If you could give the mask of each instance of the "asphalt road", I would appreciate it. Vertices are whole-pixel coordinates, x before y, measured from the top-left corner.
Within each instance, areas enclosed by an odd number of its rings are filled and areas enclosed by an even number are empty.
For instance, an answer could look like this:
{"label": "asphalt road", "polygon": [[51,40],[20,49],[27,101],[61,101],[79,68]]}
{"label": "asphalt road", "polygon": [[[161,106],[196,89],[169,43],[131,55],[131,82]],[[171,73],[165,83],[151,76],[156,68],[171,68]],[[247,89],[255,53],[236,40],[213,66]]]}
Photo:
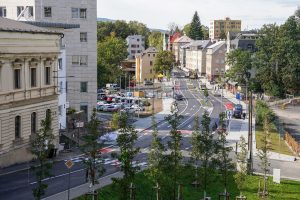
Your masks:
{"label": "asphalt road", "polygon": [[[218,122],[218,117],[220,112],[225,109],[222,103],[228,102],[228,100],[217,97],[210,95],[206,103],[204,103],[206,100],[202,92],[199,92],[197,80],[190,80],[182,78],[174,78],[175,84],[175,92],[182,94],[185,98],[181,101],[178,101],[178,114],[182,117],[179,124],[179,130],[182,130],[183,137],[181,145],[182,150],[191,150],[191,145],[189,140],[194,123],[194,119],[198,114],[200,126],[201,124],[201,116],[206,109],[211,118],[211,126]],[[29,170],[26,170],[0,176],[0,199],[11,200],[20,199],[25,200],[29,200],[33,199],[32,192],[32,188],[35,187],[35,179],[33,173]],[[45,181],[48,185],[46,196],[50,196],[56,193],[66,190],[68,186],[69,171],[64,164],[64,160],[59,162],[55,163],[52,172],[53,176]],[[135,145],[141,148],[141,152],[135,159],[139,163],[145,165],[147,158],[147,152],[149,149],[151,142],[151,130],[146,130],[139,133],[138,140]],[[72,158],[75,164],[70,171],[71,187],[74,187],[85,183],[86,179],[84,166],[80,160],[80,156]],[[168,134],[171,126],[166,122],[162,122],[158,125],[159,135],[163,143],[167,148],[167,144],[170,139]],[[120,171],[117,165],[118,161],[111,158],[106,160],[104,166],[106,170],[104,176]],[[282,166],[282,162],[273,161],[274,165],[279,167]],[[110,150],[117,150],[117,147],[112,147],[105,156],[109,158]],[[177,72],[178,77],[182,76],[183,72]],[[292,170],[300,169],[300,167],[294,166]],[[294,174],[287,170],[287,174],[292,176]]]}

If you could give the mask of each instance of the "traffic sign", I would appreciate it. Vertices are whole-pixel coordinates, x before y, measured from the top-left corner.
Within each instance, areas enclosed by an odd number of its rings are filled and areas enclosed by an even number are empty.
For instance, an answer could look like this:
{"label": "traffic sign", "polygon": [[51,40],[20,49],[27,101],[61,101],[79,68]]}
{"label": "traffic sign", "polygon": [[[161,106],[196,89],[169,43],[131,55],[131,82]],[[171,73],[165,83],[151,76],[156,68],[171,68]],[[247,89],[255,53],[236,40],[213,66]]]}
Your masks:
{"label": "traffic sign", "polygon": [[73,168],[71,167],[75,164],[71,161],[73,160],[69,160],[65,162],[65,166],[66,165],[68,169]]}

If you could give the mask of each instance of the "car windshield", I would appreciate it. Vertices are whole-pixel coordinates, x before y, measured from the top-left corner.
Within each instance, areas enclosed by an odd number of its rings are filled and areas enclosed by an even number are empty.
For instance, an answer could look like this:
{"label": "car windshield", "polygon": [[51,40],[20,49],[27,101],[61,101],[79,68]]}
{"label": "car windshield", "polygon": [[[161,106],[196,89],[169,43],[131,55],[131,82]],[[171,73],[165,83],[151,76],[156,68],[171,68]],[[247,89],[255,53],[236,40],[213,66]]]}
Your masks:
{"label": "car windshield", "polygon": [[235,109],[241,110],[242,109],[242,105],[241,104],[237,104],[236,106],[235,104]]}

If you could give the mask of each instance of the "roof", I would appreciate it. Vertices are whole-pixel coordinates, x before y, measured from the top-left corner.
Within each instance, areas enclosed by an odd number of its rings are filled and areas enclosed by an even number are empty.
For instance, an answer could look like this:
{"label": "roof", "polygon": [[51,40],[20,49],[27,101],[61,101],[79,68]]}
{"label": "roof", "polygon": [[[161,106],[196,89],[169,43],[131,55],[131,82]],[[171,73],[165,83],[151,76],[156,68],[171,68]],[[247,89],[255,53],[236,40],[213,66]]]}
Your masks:
{"label": "roof", "polygon": [[194,41],[192,39],[185,35],[183,36],[181,36],[181,37],[174,40],[174,43],[188,43]]}
{"label": "roof", "polygon": [[158,53],[158,52],[155,47],[149,47],[144,51],[142,52],[143,54],[148,53]]}
{"label": "roof", "polygon": [[9,19],[0,17],[0,31],[13,32],[25,32],[32,33],[51,34],[63,34],[58,32],[44,28],[27,24],[22,22]]}
{"label": "roof", "polygon": [[22,23],[24,23],[40,27],[44,27],[59,28],[67,29],[80,28],[80,24],[76,24],[60,23],[47,22],[33,21],[22,21]]}
{"label": "roof", "polygon": [[226,41],[219,41],[207,47],[208,49],[212,49],[212,52],[214,52],[227,43],[224,42]]}
{"label": "roof", "polygon": [[181,37],[181,33],[179,32],[175,32],[174,34],[170,36],[170,43],[173,43],[177,38]]}
{"label": "roof", "polygon": [[211,44],[213,43],[209,40],[196,40],[194,41],[193,41],[189,43],[182,46],[180,47],[183,48],[198,47],[198,49],[204,49]]}

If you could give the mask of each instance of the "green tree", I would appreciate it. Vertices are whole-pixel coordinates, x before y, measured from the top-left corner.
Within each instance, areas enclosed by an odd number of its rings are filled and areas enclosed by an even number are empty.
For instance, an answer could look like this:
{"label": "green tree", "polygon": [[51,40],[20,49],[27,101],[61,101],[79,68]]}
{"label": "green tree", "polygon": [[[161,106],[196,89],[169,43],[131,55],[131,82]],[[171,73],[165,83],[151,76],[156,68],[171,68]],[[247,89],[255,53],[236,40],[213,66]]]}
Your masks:
{"label": "green tree", "polygon": [[226,38],[227,37],[225,32],[223,31],[221,31],[220,35],[220,39],[221,39],[225,40]]}
{"label": "green tree", "polygon": [[247,154],[248,156],[247,145],[245,139],[242,135],[238,144],[240,151],[239,153],[238,151],[236,158],[238,171],[234,176],[235,181],[240,192],[239,198],[240,197],[244,197],[242,193],[244,189],[245,184],[247,175]]}
{"label": "green tree", "polygon": [[54,148],[53,141],[54,137],[52,127],[51,129],[52,119],[51,114],[51,110],[48,110],[50,111],[46,113],[46,118],[43,120],[41,120],[41,128],[37,133],[33,135],[30,141],[31,148],[31,152],[34,156],[36,158],[37,164],[31,168],[34,170],[37,182],[37,184],[36,188],[33,188],[33,195],[36,200],[40,200],[43,195],[44,195],[46,190],[49,186],[44,182],[41,181],[51,176],[50,170],[52,169],[52,162],[50,162],[48,158],[49,153],[49,149],[50,150]]}
{"label": "green tree", "polygon": [[203,34],[203,39],[205,40],[209,39],[209,28],[207,26],[201,25],[202,30]]}
{"label": "green tree", "polygon": [[219,137],[216,146],[217,155],[214,159],[214,162],[219,170],[221,175],[222,180],[223,178],[224,194],[228,194],[227,190],[228,182],[229,172],[234,170],[234,165],[231,158],[230,159],[229,154],[232,150],[232,147],[228,146],[228,143],[226,139],[227,134],[225,116],[227,115],[223,112],[219,114],[219,126],[217,130],[218,135]]}
{"label": "green tree", "polygon": [[139,148],[135,147],[135,143],[137,139],[137,132],[132,125],[128,124],[127,115],[125,114],[121,114],[120,121],[120,129],[119,133],[120,133],[117,139],[117,145],[118,145],[120,149],[120,153],[117,157],[121,164],[121,170],[124,174],[123,178],[114,178],[113,181],[119,188],[119,199],[122,200],[128,200],[130,195],[130,186],[133,184],[135,175],[137,170],[138,170],[138,167],[133,165],[133,160],[139,151]]}
{"label": "green tree", "polygon": [[252,55],[250,51],[240,50],[242,49],[237,49],[232,51],[227,55],[226,59],[226,63],[232,67],[226,72],[226,76],[235,81],[236,81],[241,84],[244,85],[246,84],[246,80],[245,77],[248,77],[249,80],[250,76],[250,74],[249,72],[252,68],[253,58],[252,60]]}
{"label": "green tree", "polygon": [[149,170],[148,175],[150,179],[155,185],[156,192],[155,197],[156,195],[156,200],[160,200],[159,188],[160,188],[162,180],[163,173],[163,169],[162,165],[163,165],[164,158],[163,151],[164,153],[164,148],[158,136],[158,132],[157,125],[154,115],[152,117],[152,140],[150,152],[148,156]]}
{"label": "green tree", "polygon": [[111,126],[112,129],[118,129],[119,127],[120,113],[119,112],[115,112],[112,117],[112,121]]}
{"label": "green tree", "polygon": [[258,152],[258,156],[260,160],[260,164],[259,165],[260,167],[263,172],[263,189],[260,194],[260,196],[264,196],[262,197],[268,196],[268,191],[267,187],[268,177],[267,175],[270,170],[269,167],[270,167],[270,163],[269,159],[268,154],[271,149],[270,130],[270,126],[271,120],[270,116],[272,116],[268,113],[266,113],[264,120],[263,131],[264,129],[263,135],[261,139],[262,145],[261,149]]}
{"label": "green tree", "polygon": [[172,35],[177,32],[183,33],[182,32],[179,27],[179,25],[174,22],[172,22],[168,24],[168,27],[170,35]]}
{"label": "green tree", "polygon": [[98,60],[98,65],[97,63],[98,69],[98,87],[105,86],[106,83],[111,82],[116,82],[121,73],[121,71],[119,67],[122,60],[124,60],[127,56],[127,46],[126,41],[122,39],[116,38],[114,34],[110,36],[105,38],[102,42],[98,42],[98,56],[97,54]]}
{"label": "green tree", "polygon": [[[166,117],[166,119],[171,126],[170,135],[171,141],[168,142],[168,147],[170,151],[170,155],[168,156],[169,172],[171,173],[170,176],[171,177],[173,186],[172,187],[172,199],[176,199],[176,194],[178,181],[179,179],[178,174],[180,174],[180,169],[182,157],[180,146],[182,138],[180,131],[178,131],[178,129],[180,117],[177,112],[177,110],[178,109],[174,109],[170,112],[172,113]],[[176,101],[174,105],[177,108],[177,106]]]}
{"label": "green tree", "polygon": [[87,159],[84,159],[83,162],[86,167],[87,173],[88,176],[86,177],[92,186],[92,189],[94,189],[94,185],[99,183],[98,182],[98,177],[99,177],[103,174],[105,170],[103,166],[103,165],[96,163],[97,159],[102,159],[102,157],[101,152],[97,151],[102,148],[103,148],[104,144],[102,143],[98,143],[98,138],[99,138],[104,135],[104,134],[105,133],[100,131],[100,122],[97,117],[97,113],[95,108],[94,107],[91,117],[90,121],[87,123],[86,127],[88,131],[87,132],[87,133],[82,136],[83,143],[80,147],[81,151],[87,156]]}
{"label": "green tree", "polygon": [[201,137],[201,133],[199,123],[199,116],[196,116],[194,121],[194,125],[191,139],[192,149],[191,153],[191,157],[193,162],[196,166],[195,173],[195,185],[198,185],[200,182],[199,169],[198,167],[201,154],[200,150],[200,146],[199,145],[201,141],[200,142]]}
{"label": "green tree", "polygon": [[197,10],[194,14],[192,21],[190,25],[189,37],[194,40],[199,40],[203,39],[203,35],[200,19],[198,15]]}
{"label": "green tree", "polygon": [[148,44],[148,38],[150,34],[150,31],[145,24],[135,21],[130,21],[128,24],[129,27],[131,31],[131,35],[141,35],[145,37],[145,47],[146,49],[149,45]]}
{"label": "green tree", "polygon": [[214,166],[212,162],[212,158],[215,154],[215,142],[213,139],[213,134],[211,134],[210,127],[210,122],[211,120],[209,116],[207,111],[206,110],[202,116],[202,122],[201,120],[202,127],[202,131],[200,135],[199,142],[198,147],[199,145],[199,157],[201,165],[200,167],[201,169],[202,185],[204,192],[204,198],[206,197],[207,193],[207,186],[208,184],[211,180],[212,175],[214,171]]}
{"label": "green tree", "polygon": [[185,25],[183,29],[183,32],[188,36],[190,36],[191,27],[191,23],[189,23]]}
{"label": "green tree", "polygon": [[170,74],[174,64],[175,64],[175,59],[173,53],[169,51],[160,51],[156,56],[156,58],[154,64],[154,69],[157,73],[161,73],[165,75],[169,75]]}
{"label": "green tree", "polygon": [[158,51],[162,51],[163,49],[163,38],[162,33],[158,32],[151,32],[151,33],[148,38],[148,42],[149,46],[151,46],[155,47]]}

